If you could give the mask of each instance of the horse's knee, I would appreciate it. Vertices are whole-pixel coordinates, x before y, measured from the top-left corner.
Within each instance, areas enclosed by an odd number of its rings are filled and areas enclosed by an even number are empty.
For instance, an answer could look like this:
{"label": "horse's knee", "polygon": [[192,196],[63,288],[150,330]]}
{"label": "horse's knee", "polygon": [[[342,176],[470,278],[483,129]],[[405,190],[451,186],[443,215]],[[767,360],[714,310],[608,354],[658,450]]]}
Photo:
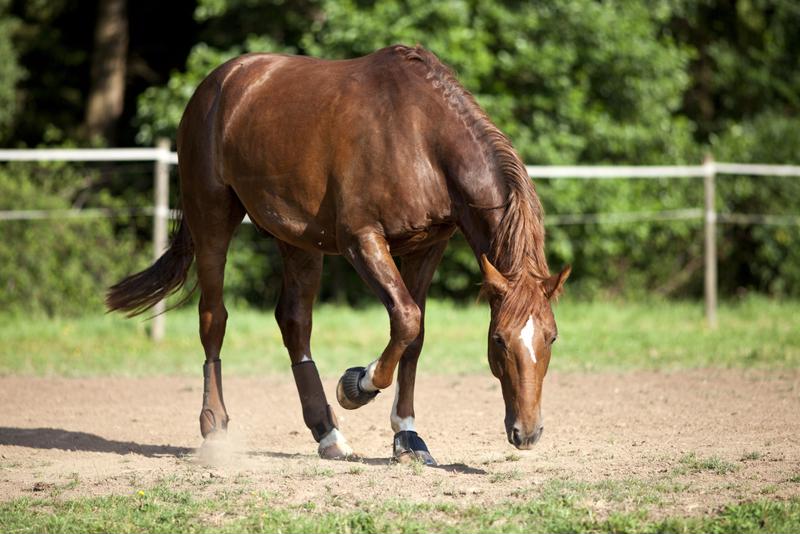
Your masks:
{"label": "horse's knee", "polygon": [[409,303],[403,306],[399,306],[393,310],[391,318],[391,338],[407,346],[411,345],[419,336],[422,331],[421,320],[422,314],[420,308],[414,303]]}

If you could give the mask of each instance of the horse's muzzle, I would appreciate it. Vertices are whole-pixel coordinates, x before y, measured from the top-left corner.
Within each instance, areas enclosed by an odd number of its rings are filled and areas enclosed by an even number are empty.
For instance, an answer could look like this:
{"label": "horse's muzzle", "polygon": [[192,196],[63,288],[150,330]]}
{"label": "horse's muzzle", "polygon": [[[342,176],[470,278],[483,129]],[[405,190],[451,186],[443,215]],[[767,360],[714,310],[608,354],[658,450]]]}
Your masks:
{"label": "horse's muzzle", "polygon": [[525,435],[516,424],[507,429],[507,433],[508,441],[518,449],[530,449],[540,438],[543,432],[543,425],[539,425],[533,433]]}

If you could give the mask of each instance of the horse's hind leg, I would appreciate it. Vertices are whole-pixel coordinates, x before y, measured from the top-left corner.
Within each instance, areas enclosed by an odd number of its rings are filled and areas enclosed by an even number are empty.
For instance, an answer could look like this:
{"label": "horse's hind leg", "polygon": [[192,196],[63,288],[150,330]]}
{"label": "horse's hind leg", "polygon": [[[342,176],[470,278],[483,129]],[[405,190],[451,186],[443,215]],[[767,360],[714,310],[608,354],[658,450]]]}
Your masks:
{"label": "horse's hind leg", "polygon": [[306,251],[278,241],[283,261],[283,283],[280,297],[275,312],[276,318],[282,333],[284,344],[288,350],[292,364],[292,368],[302,407],[304,421],[319,444],[318,453],[322,458],[342,458],[352,455],[352,450],[339,430],[334,413],[327,401],[317,369],[311,356],[310,339],[312,324],[312,309],[314,300],[319,288],[322,269],[323,257],[319,252]]}
{"label": "horse's hind leg", "polygon": [[223,302],[224,271],[229,244],[234,231],[242,221],[245,211],[239,200],[230,188],[220,186],[212,195],[204,196],[203,207],[199,206],[196,196],[193,202],[184,201],[184,216],[190,227],[194,241],[198,280],[201,295],[199,305],[200,338],[205,353],[203,402],[200,418],[201,435],[206,438],[215,433],[226,431],[229,419],[224,402],[222,389],[220,353],[226,328],[227,312]]}

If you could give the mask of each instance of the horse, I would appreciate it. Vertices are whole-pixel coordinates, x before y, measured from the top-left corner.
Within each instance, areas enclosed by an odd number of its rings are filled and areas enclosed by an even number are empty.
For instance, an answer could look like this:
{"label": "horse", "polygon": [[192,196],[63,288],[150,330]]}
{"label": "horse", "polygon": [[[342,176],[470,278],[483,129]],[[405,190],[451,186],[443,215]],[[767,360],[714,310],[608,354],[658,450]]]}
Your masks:
{"label": "horse", "polygon": [[541,393],[557,331],[551,305],[570,273],[569,266],[551,276],[545,256],[543,210],[524,165],[510,143],[449,69],[430,50],[396,44],[359,58],[338,60],[265,53],[246,54],[220,65],[200,83],[186,108],[177,131],[182,217],[165,253],[150,267],[108,288],[107,309],[138,315],[184,286],[193,260],[200,292],[199,307],[200,339],[205,353],[203,398],[199,425],[204,440],[225,435],[229,419],[223,397],[220,353],[228,317],[223,300],[224,269],[230,240],[246,214],[263,233],[275,238],[283,261],[282,287],[275,312],[298,391],[304,420],[317,444],[320,458],[345,459],[353,453],[326,398],[311,352],[312,307],[319,288],[324,255],[343,255],[382,302],[390,318],[389,342],[379,357],[366,366],[347,369],[337,384],[336,396],[343,409],[356,409],[370,402],[398,376],[390,422],[394,432],[393,457],[399,461],[436,462],[415,427],[414,394],[416,368],[423,344],[426,294],[450,237],[460,229],[474,253],[482,274],[482,291],[491,309],[487,352],[491,372],[499,379],[505,404],[504,425],[508,441],[517,448],[528,449],[542,436]]}

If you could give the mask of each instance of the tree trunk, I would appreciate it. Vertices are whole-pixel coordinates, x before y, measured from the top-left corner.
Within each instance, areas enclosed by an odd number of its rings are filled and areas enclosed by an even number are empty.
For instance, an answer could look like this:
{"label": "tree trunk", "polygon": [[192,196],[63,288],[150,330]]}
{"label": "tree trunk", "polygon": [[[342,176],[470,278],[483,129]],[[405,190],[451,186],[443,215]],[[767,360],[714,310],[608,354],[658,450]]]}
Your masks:
{"label": "tree trunk", "polygon": [[91,84],[87,102],[84,130],[89,140],[102,135],[110,145],[114,143],[116,123],[123,110],[125,89],[126,68],[128,49],[128,33],[127,0],[98,0],[98,7],[91,70]]}

